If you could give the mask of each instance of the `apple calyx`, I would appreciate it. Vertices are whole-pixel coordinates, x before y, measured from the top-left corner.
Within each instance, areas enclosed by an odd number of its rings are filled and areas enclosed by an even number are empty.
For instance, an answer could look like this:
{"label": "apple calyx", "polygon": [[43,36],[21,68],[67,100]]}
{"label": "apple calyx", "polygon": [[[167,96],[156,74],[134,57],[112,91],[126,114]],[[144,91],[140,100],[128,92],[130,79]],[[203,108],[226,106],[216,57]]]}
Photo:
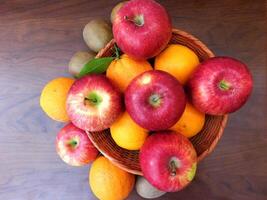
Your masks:
{"label": "apple calyx", "polygon": [[169,168],[171,176],[176,176],[177,172],[177,170],[180,166],[181,165],[180,161],[176,158],[171,158],[170,162],[169,163]]}
{"label": "apple calyx", "polygon": [[230,89],[231,88],[231,84],[227,81],[223,80],[221,80],[218,85],[221,90],[226,91]]}
{"label": "apple calyx", "polygon": [[95,106],[99,105],[102,101],[102,99],[97,93],[93,92],[92,92],[87,96],[89,97],[85,97],[85,105],[91,105]]}
{"label": "apple calyx", "polygon": [[156,94],[152,94],[149,98],[149,104],[153,106],[153,107],[157,107],[160,106],[162,97],[160,95]]}
{"label": "apple calyx", "polygon": [[141,15],[137,15],[133,18],[131,18],[127,16],[124,17],[125,20],[129,21],[134,23],[135,25],[140,27],[144,25],[145,21],[144,20],[144,16],[140,14]]}

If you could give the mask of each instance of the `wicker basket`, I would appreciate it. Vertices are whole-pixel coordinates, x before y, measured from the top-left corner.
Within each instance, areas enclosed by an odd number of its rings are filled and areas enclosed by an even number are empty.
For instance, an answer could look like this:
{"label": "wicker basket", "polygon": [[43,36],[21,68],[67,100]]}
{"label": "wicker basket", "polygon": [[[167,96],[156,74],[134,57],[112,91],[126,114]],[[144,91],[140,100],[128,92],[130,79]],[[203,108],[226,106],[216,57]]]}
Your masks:
{"label": "wicker basket", "polygon": [[[110,134],[109,130],[98,132],[87,132],[88,136],[101,153],[117,166],[133,174],[142,175],[141,169],[139,163],[139,151],[131,151],[121,148],[115,143]],[[198,157],[198,161],[199,161],[206,157],[215,147],[222,134],[226,124],[227,120],[227,115],[221,116],[214,116],[206,115],[206,119],[204,127],[200,133],[190,139],[194,146],[196,150]],[[193,36],[185,32],[180,30],[174,29],[172,37],[170,43],[175,44],[181,44],[186,46],[193,50],[198,56],[201,62],[202,61],[214,56],[214,55],[203,43]],[[114,55],[114,46],[115,42],[113,39],[107,46],[98,53],[97,57],[105,57]]]}

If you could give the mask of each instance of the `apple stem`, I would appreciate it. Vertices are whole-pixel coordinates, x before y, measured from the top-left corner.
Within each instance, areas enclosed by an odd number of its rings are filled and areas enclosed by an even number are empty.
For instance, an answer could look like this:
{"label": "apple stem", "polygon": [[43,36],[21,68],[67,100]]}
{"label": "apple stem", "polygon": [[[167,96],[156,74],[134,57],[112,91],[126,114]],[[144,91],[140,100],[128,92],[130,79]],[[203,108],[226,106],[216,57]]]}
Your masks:
{"label": "apple stem", "polygon": [[160,98],[159,96],[152,96],[151,100],[152,100],[153,103],[157,103]]}
{"label": "apple stem", "polygon": [[230,85],[227,81],[223,80],[219,82],[219,88],[224,91],[229,90],[231,86]]}
{"label": "apple stem", "polygon": [[88,103],[92,105],[100,105],[98,104],[102,102],[102,98],[97,94],[95,92],[91,92],[87,97],[85,97],[84,101],[85,105],[88,105]]}
{"label": "apple stem", "polygon": [[138,15],[133,18],[134,19],[127,17],[129,16],[125,16],[124,19],[128,21],[132,22],[136,25],[140,27],[144,25],[144,19],[143,15]]}
{"label": "apple stem", "polygon": [[69,143],[69,144],[71,148],[75,148],[78,143],[77,141],[73,140],[72,139]]}
{"label": "apple stem", "polygon": [[85,97],[85,100],[89,101],[93,103],[97,103],[97,99],[93,98],[89,98]]}
{"label": "apple stem", "polygon": [[176,176],[176,164],[174,160],[173,159],[170,163],[170,166],[171,176]]}
{"label": "apple stem", "polygon": [[157,107],[160,105],[162,97],[161,96],[156,94],[152,94],[149,98],[149,102],[152,106]]}

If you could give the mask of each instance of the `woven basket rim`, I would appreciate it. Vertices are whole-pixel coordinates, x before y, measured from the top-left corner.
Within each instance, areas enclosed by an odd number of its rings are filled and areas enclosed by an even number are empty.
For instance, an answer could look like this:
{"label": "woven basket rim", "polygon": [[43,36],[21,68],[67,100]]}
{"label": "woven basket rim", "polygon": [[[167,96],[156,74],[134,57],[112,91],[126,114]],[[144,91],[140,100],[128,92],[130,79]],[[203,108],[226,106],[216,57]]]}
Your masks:
{"label": "woven basket rim", "polygon": [[207,149],[198,156],[197,161],[199,162],[201,161],[209,155],[215,148],[215,147],[219,141],[223,133],[227,123],[228,119],[228,115],[223,115],[223,119],[221,123],[220,130],[216,137],[213,141],[209,148]]}
{"label": "woven basket rim", "polygon": [[115,165],[124,170],[133,174],[143,176],[143,173],[139,171],[130,169],[126,167],[124,166],[126,165],[122,165],[115,160],[114,159],[113,157],[108,155],[108,154],[103,151],[102,150],[96,142],[93,142],[95,141],[91,139],[91,135],[89,131],[86,131],[87,134],[94,146],[98,149],[100,153]]}

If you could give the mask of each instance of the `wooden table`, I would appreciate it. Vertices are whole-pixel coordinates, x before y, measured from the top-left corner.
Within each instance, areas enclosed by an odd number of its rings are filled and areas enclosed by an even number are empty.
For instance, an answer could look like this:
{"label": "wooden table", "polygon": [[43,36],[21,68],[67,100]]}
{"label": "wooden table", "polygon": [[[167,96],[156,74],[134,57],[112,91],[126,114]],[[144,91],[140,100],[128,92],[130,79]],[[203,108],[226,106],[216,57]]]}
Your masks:
{"label": "wooden table", "polygon": [[[43,113],[39,106],[39,96],[42,88],[50,80],[59,76],[69,76],[66,67],[70,58],[76,51],[88,49],[82,39],[82,28],[91,19],[99,17],[108,19],[110,11],[117,1],[113,0],[99,0],[95,1],[83,0],[1,0],[0,5],[0,140],[0,200],[78,200],[96,199],[91,193],[88,184],[88,176],[89,166],[78,168],[69,167],[61,161],[55,152],[55,138],[56,134],[63,124],[52,121]],[[196,177],[193,183],[182,192],[164,195],[161,199],[206,200],[267,200],[267,80],[266,39],[267,35],[266,26],[266,8],[263,0],[225,0],[221,1],[207,0],[162,0],[161,2],[168,10],[172,17],[174,26],[192,33],[203,41],[218,55],[227,55],[235,57],[247,63],[253,74],[255,83],[253,94],[246,106],[239,111],[231,115],[229,122],[223,136],[213,154],[200,163]],[[134,191],[129,199],[135,200],[140,199]]]}

